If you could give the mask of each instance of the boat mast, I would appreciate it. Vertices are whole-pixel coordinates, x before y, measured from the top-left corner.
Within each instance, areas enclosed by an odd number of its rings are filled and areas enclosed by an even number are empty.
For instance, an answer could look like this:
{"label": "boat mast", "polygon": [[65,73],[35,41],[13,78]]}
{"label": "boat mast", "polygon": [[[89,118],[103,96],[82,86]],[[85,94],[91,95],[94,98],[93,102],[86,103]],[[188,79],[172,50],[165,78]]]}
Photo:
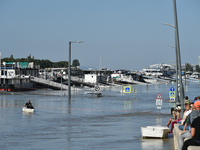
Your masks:
{"label": "boat mast", "polygon": [[179,77],[178,84],[178,88],[177,86],[178,91],[177,96],[178,94],[178,99],[176,100],[177,104],[181,104],[182,112],[183,115],[184,105],[184,90],[182,80],[181,64],[180,48],[179,39],[178,24],[177,15],[176,4],[176,0],[173,0],[174,14],[175,30],[175,38],[176,54],[176,58],[178,61],[177,65],[178,73],[178,79]]}

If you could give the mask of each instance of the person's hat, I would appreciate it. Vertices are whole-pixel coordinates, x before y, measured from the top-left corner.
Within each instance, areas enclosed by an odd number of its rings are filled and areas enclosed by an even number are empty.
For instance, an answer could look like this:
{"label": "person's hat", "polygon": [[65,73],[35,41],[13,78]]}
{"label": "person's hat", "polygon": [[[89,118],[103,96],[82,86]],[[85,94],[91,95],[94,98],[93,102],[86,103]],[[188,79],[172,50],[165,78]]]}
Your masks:
{"label": "person's hat", "polygon": [[200,107],[200,100],[196,100],[194,103],[194,107]]}
{"label": "person's hat", "polygon": [[177,110],[181,110],[181,106],[177,106],[176,109]]}

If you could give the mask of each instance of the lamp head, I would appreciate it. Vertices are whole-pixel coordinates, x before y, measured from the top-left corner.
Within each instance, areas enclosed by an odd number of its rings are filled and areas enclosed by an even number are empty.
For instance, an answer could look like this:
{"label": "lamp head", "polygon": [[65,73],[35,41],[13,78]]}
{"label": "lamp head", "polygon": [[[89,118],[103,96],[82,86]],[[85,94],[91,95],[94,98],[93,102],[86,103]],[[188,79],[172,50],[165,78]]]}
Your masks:
{"label": "lamp head", "polygon": [[83,41],[71,41],[68,43],[83,43]]}

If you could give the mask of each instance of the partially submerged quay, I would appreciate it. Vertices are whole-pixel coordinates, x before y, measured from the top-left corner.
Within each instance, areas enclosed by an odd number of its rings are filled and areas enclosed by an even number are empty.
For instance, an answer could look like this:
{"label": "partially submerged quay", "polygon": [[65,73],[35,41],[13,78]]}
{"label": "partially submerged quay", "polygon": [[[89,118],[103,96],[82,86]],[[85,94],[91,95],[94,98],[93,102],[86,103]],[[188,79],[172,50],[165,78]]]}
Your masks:
{"label": "partially submerged quay", "polygon": [[[33,90],[39,88],[45,88],[60,89],[67,90],[68,80],[68,68],[53,68],[41,69],[37,66],[35,66],[33,62],[3,62],[1,69],[1,85],[0,89],[3,91],[16,91]],[[166,69],[144,69],[139,72],[135,71],[123,70],[113,70],[115,71],[105,69],[99,70],[82,70],[78,68],[71,68],[72,70],[71,81],[71,85],[80,87],[83,86],[93,87],[97,85],[106,86],[133,85],[137,85],[160,84],[166,84],[171,82],[175,82],[174,76],[175,70],[173,66],[169,67],[169,65],[161,64],[162,68]],[[168,66],[166,68],[162,66]],[[189,77],[188,79],[187,83],[189,81]],[[198,81],[198,77],[196,80]]]}

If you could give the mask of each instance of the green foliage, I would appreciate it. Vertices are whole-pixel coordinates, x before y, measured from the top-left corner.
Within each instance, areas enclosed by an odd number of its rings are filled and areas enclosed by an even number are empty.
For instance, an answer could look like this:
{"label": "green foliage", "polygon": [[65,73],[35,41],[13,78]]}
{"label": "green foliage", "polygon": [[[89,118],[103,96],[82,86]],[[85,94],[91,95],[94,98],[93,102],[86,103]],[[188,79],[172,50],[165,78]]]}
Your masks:
{"label": "green foliage", "polygon": [[74,60],[73,61],[72,66],[76,67],[79,66],[80,66],[80,64],[78,60],[76,59]]}
{"label": "green foliage", "polygon": [[54,68],[64,68],[68,67],[68,62],[66,61],[61,61],[57,62],[54,62],[53,65]]}
{"label": "green foliage", "polygon": [[196,65],[196,72],[199,72],[200,74],[200,69],[199,65]]}
{"label": "green foliage", "polygon": [[[18,58],[14,59],[13,55],[11,54],[10,58],[2,58],[1,62],[34,62],[35,65],[40,65],[40,67],[41,69],[46,68],[67,68],[68,66],[68,61],[67,61],[51,62],[50,60],[46,59],[44,60],[43,58],[42,60],[38,59],[34,59],[34,55],[33,58],[30,54],[27,58]],[[73,66],[80,66],[80,64],[78,60],[76,59],[74,60],[73,61]]]}
{"label": "green foliage", "polygon": [[186,71],[193,71],[193,69],[191,65],[192,64],[187,63],[185,67],[186,67]]}
{"label": "green foliage", "polygon": [[25,59],[29,62],[33,62],[34,60],[34,55],[32,58],[31,55],[30,55]]}

